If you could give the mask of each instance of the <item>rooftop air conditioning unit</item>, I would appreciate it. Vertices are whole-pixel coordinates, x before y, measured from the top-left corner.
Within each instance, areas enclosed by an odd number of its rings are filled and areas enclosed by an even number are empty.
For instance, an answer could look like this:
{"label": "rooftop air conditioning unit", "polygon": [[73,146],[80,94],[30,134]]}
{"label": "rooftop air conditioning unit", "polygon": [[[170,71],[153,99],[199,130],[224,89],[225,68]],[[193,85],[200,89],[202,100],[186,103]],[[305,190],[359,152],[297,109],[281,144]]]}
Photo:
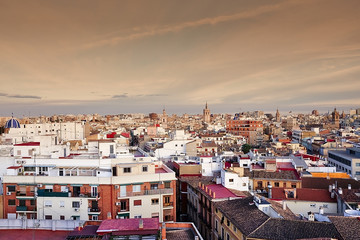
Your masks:
{"label": "rooftop air conditioning unit", "polygon": [[77,212],[79,211],[79,208],[76,208],[74,209],[76,213]]}
{"label": "rooftop air conditioning unit", "polygon": [[122,205],[121,204],[121,202],[116,202],[116,206]]}
{"label": "rooftop air conditioning unit", "polygon": [[42,184],[37,184],[37,187],[42,187]]}
{"label": "rooftop air conditioning unit", "polygon": [[119,189],[119,185],[115,185],[115,189]]}
{"label": "rooftop air conditioning unit", "polygon": [[11,195],[11,192],[7,192],[7,195]]}
{"label": "rooftop air conditioning unit", "polygon": [[19,160],[18,161],[17,159],[16,164],[22,164],[23,161]]}

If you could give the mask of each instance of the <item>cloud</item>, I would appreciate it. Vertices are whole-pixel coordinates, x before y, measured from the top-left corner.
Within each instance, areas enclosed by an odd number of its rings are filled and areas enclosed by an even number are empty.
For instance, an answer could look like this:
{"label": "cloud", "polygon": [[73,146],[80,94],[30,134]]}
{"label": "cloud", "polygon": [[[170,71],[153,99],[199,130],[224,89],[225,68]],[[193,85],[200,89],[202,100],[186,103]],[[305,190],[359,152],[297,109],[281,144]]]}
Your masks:
{"label": "cloud", "polygon": [[6,97],[10,98],[14,98],[25,99],[23,98],[28,99],[41,99],[41,98],[40,96],[28,95],[6,95]]}
{"label": "cloud", "polygon": [[115,97],[115,99],[120,98],[137,97],[155,97],[168,96],[168,94],[159,94],[161,93],[153,94],[138,94],[133,96],[129,96],[128,93],[122,93],[124,94],[116,95],[112,96],[113,100]]}
{"label": "cloud", "polygon": [[27,99],[41,99],[41,97],[40,96],[30,95],[24,95],[14,94],[12,95],[4,93],[0,93],[0,97],[1,96],[9,98]]}
{"label": "cloud", "polygon": [[128,97],[128,93],[122,93],[124,94],[117,95],[113,95],[112,98],[116,99],[121,98],[127,98]]}
{"label": "cloud", "polygon": [[160,35],[173,32],[173,33],[181,31],[188,28],[192,28],[207,25],[213,25],[225,22],[234,21],[236,20],[253,18],[260,15],[277,10],[282,7],[293,2],[289,1],[289,2],[282,3],[274,5],[270,5],[262,6],[250,11],[237,13],[232,15],[224,15],[211,18],[205,18],[194,21],[190,21],[177,24],[173,25],[167,25],[160,27],[131,34],[123,36],[118,36],[104,39],[86,44],[84,46],[85,49],[99,47],[107,45],[115,45],[122,41],[132,40],[139,39],[151,36]]}

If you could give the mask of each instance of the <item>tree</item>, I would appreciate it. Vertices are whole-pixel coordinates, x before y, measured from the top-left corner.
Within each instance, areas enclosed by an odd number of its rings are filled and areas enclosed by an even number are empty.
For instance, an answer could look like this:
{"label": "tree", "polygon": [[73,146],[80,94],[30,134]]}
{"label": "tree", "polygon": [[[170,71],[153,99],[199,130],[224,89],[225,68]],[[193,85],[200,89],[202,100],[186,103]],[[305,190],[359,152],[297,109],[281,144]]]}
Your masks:
{"label": "tree", "polygon": [[242,148],[241,148],[244,154],[248,153],[251,149],[252,148],[251,145],[247,144],[242,145]]}

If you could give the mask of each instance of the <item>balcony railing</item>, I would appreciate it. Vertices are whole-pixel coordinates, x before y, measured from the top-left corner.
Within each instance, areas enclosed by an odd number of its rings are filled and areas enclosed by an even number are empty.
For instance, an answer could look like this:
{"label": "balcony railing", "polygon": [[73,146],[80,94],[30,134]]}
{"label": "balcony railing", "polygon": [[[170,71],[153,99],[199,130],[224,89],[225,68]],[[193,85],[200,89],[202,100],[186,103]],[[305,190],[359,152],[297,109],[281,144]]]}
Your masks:
{"label": "balcony railing", "polygon": [[100,194],[99,193],[96,195],[89,193],[83,193],[85,194],[79,193],[74,193],[70,191],[68,192],[48,192],[44,190],[46,189],[39,189],[38,192],[38,197],[76,197],[93,198],[100,198]]}
{"label": "balcony railing", "polygon": [[150,195],[167,194],[171,194],[173,193],[173,189],[171,188],[167,188],[163,189],[158,189],[142,190],[138,192],[132,192],[120,193],[118,194],[118,198],[129,197],[135,196]]}
{"label": "balcony railing", "polygon": [[94,212],[99,213],[100,211],[100,209],[98,208],[88,208],[88,212]]}
{"label": "balcony railing", "polygon": [[35,195],[35,193],[33,191],[29,192],[17,191],[16,194],[16,196],[30,197],[34,197]]}
{"label": "balcony railing", "polygon": [[71,192],[48,192],[43,189],[39,189],[38,192],[38,197],[69,197],[71,196]]}
{"label": "balcony railing", "polygon": [[173,206],[173,202],[166,202],[168,203],[163,203],[163,205],[164,207],[168,207]]}
{"label": "balcony railing", "polygon": [[27,206],[17,206],[16,209],[16,211],[27,211]]}

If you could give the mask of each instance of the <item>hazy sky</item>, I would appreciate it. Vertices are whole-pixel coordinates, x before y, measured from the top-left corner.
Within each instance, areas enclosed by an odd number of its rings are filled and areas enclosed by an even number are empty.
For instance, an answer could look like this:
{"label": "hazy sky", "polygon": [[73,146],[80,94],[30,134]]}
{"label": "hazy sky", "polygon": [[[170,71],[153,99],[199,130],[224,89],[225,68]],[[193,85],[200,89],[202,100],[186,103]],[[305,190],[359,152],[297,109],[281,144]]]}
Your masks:
{"label": "hazy sky", "polygon": [[176,0],[84,1],[63,0],[25,1],[0,0],[0,115],[11,115],[11,111],[17,116],[62,113],[89,113],[112,114],[130,112],[161,112],[164,105],[169,113],[200,113],[207,100],[212,112],[233,112],[253,110],[275,111],[277,107],[282,111],[308,112],[314,109],[326,111],[335,107],[346,110],[360,106],[360,1],[303,0],[287,1],[210,1]]}

